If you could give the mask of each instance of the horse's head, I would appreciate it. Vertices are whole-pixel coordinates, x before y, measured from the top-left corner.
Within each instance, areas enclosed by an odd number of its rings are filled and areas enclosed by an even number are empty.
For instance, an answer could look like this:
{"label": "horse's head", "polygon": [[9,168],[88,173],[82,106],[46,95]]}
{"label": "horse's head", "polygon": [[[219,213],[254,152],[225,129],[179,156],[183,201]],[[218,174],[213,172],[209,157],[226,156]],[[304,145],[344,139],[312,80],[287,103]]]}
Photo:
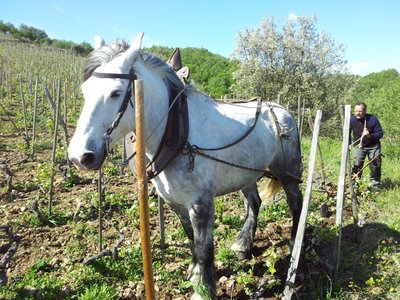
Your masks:
{"label": "horse's head", "polygon": [[[69,145],[68,152],[69,158],[78,169],[93,170],[99,169],[105,158],[106,154],[106,147],[111,146],[133,128],[134,118],[127,117],[127,115],[134,116],[133,105],[128,105],[131,93],[129,89],[133,79],[131,71],[140,51],[141,41],[143,34],[139,34],[132,46],[128,48],[128,46],[125,42],[103,47],[104,43],[100,43],[99,48],[92,53],[85,68],[84,82],[81,86],[85,102],[74,134]],[[110,130],[118,114],[121,110],[125,101],[127,106],[117,126]]]}

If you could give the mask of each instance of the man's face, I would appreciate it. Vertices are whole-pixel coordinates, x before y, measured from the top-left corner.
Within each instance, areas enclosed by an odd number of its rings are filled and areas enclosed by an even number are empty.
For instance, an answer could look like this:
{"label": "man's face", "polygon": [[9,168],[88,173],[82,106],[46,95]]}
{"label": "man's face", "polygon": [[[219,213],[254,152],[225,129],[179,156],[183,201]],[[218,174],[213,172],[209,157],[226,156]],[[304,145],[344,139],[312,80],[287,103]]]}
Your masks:
{"label": "man's face", "polygon": [[365,109],[364,105],[356,105],[355,108],[355,112],[354,116],[355,115],[357,119],[362,119],[364,118],[366,113],[366,109]]}

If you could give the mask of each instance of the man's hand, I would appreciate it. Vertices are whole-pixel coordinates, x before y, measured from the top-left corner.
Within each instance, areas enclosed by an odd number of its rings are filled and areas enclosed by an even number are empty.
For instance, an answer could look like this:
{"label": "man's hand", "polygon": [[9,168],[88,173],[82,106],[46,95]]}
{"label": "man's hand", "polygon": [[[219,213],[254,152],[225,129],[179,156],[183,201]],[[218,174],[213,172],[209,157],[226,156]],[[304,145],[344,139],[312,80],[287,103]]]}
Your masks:
{"label": "man's hand", "polygon": [[369,135],[370,134],[368,129],[366,128],[364,128],[362,135],[365,136]]}

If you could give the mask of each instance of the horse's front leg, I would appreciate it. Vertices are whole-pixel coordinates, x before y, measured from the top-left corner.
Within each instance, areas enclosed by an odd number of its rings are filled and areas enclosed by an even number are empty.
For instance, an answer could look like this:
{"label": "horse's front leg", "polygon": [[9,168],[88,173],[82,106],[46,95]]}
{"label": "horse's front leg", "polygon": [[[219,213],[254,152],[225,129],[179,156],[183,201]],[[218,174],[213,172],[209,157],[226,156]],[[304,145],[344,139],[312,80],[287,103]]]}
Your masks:
{"label": "horse's front leg", "polygon": [[242,190],[244,197],[244,204],[246,211],[245,221],[241,231],[231,248],[235,253],[238,259],[242,260],[247,258],[250,256],[253,245],[257,224],[257,219],[261,202],[257,188],[256,182],[250,186],[246,187]]}
{"label": "horse's front leg", "polygon": [[194,280],[198,279],[200,284],[202,284],[209,290],[211,298],[216,296],[216,282],[214,264],[214,249],[213,240],[214,218],[214,210],[213,199],[199,198],[190,205],[189,212],[190,220],[192,224],[193,232],[193,241],[192,254],[193,258],[192,261],[196,264],[192,270],[191,279]]}

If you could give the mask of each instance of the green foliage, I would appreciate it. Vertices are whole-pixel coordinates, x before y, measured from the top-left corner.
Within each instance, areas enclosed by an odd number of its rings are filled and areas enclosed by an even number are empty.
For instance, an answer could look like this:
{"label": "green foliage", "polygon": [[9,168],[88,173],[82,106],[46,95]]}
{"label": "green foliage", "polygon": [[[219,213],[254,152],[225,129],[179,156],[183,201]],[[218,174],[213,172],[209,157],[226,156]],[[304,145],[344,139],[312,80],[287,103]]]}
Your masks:
{"label": "green foliage", "polygon": [[[232,75],[237,68],[238,64],[237,61],[231,60],[219,55],[214,54],[203,48],[193,48],[189,47],[180,49],[183,65],[188,66],[190,70],[191,78],[199,90],[210,95],[214,98],[220,98],[228,94],[232,94],[231,86],[233,85],[234,81]],[[173,52],[173,48],[162,47],[158,46],[154,46],[148,49],[148,50],[166,61]]]}
{"label": "green foliage", "polygon": [[363,77],[359,81],[358,85],[354,93],[354,99],[353,104],[358,101],[364,101],[367,105],[367,112],[377,116],[384,130],[385,134],[382,143],[382,150],[385,156],[390,159],[400,157],[400,152],[399,148],[400,140],[400,118],[393,118],[393,114],[400,111],[400,75],[394,68],[377,73],[373,73]]}
{"label": "green foliage", "polygon": [[23,277],[17,279],[7,286],[0,288],[0,294],[3,299],[33,299],[37,300],[60,299],[63,293],[63,284],[61,279],[56,274],[54,269],[51,265],[48,260],[40,260],[25,273]]}
{"label": "green foliage", "polygon": [[41,162],[43,163],[38,163],[36,166],[36,172],[35,181],[40,190],[45,193],[49,192],[51,184],[52,164],[51,162]]}
{"label": "green foliage", "polygon": [[25,25],[26,24],[21,24],[18,31],[13,34],[16,38],[24,40],[24,39],[28,40],[32,42],[40,42],[48,37],[44,30],[38,29],[34,27]]}
{"label": "green foliage", "polygon": [[268,269],[268,272],[272,275],[274,275],[277,271],[275,267],[277,262],[281,257],[274,246],[270,246],[264,253],[264,255],[266,259],[265,261],[265,265]]}
{"label": "green foliage", "polygon": [[248,296],[252,296],[253,294],[253,290],[255,282],[254,275],[254,260],[250,261],[250,267],[247,271],[243,271],[243,270],[238,272],[237,279],[238,283],[243,284],[245,293]]}
{"label": "green foliage", "polygon": [[68,172],[65,179],[64,180],[63,184],[63,188],[66,189],[70,188],[78,184],[80,180],[80,179],[75,168],[71,167]]}
{"label": "green foliage", "polygon": [[261,207],[259,214],[259,226],[263,227],[267,224],[271,222],[277,222],[289,217],[290,215],[289,211],[288,206],[285,201],[286,200],[280,200],[275,203],[267,205]]}
{"label": "green foliage", "polygon": [[18,29],[11,23],[5,23],[0,19],[0,31],[6,34],[10,34],[14,38],[25,42],[29,42],[39,44],[46,46],[52,46],[56,48],[63,49],[73,50],[77,55],[88,55],[92,50],[93,52],[93,47],[88,43],[84,42],[77,44],[71,41],[67,41],[49,38],[47,34],[44,30],[23,24],[20,25]]}
{"label": "green foliage", "polygon": [[275,101],[279,100],[282,104],[293,109],[298,107],[298,98],[305,102],[305,108],[314,111],[321,108],[324,112],[324,121],[333,118],[338,119],[338,111],[334,110],[346,99],[355,82],[354,77],[345,75],[345,66],[344,49],[343,45],[336,46],[333,38],[324,31],[317,32],[316,18],[303,16],[295,19],[287,19],[286,23],[279,29],[277,21],[272,17],[265,17],[261,24],[253,28],[248,28],[243,32],[238,33],[238,43],[235,53],[235,57],[240,63],[238,70],[233,73],[236,80],[235,91],[241,96],[246,98],[258,96]]}
{"label": "green foliage", "polygon": [[80,300],[91,300],[106,299],[110,299],[110,300],[114,299],[118,299],[118,293],[115,288],[105,285],[101,285],[95,284],[95,285],[88,287],[86,287],[84,292],[77,298]]}

